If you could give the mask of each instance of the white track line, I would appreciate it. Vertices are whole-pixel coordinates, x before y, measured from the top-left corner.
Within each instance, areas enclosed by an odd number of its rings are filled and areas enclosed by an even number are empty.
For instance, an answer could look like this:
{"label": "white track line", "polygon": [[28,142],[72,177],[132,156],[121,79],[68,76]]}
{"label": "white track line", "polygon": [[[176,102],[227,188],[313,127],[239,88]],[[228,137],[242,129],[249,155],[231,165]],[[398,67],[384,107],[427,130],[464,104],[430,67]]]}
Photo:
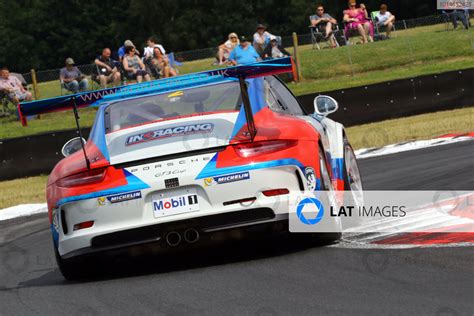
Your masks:
{"label": "white track line", "polygon": [[473,140],[474,138],[469,136],[463,136],[459,137],[455,137],[439,138],[428,140],[421,140],[396,144],[389,145],[379,148],[370,148],[360,149],[355,151],[356,156],[358,159],[362,159],[392,154],[409,151],[438,146],[451,144],[466,141]]}

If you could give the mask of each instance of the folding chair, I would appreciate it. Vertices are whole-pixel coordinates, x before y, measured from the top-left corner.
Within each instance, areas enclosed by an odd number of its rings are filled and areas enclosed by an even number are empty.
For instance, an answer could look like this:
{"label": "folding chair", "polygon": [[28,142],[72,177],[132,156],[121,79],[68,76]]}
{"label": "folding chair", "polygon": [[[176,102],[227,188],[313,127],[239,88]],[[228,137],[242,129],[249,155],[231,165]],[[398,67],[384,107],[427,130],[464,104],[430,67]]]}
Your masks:
{"label": "folding chair", "polygon": [[167,55],[169,62],[170,66],[173,67],[178,67],[183,65],[183,63],[181,62],[179,62],[175,59],[174,54],[172,51],[171,53],[167,54]]}
{"label": "folding chair", "polygon": [[[322,41],[329,43],[331,38],[336,43],[336,47],[340,46],[338,41],[336,37],[337,36],[339,35],[340,31],[338,24],[333,24],[332,28],[333,32],[329,38],[326,38],[325,29],[325,25],[318,24],[317,26],[313,26],[311,25],[309,26],[311,34],[312,47],[314,50],[316,46],[319,51],[322,47],[318,44]],[[311,23],[312,17],[312,16],[309,17]]]}
{"label": "folding chair", "polygon": [[[383,39],[381,35],[381,32],[386,32],[386,26],[379,26],[378,24],[378,20],[377,15],[381,12],[379,11],[372,11],[370,15],[373,23],[375,27],[374,42],[376,39]],[[395,24],[393,24],[392,30],[395,31],[396,31]]]}

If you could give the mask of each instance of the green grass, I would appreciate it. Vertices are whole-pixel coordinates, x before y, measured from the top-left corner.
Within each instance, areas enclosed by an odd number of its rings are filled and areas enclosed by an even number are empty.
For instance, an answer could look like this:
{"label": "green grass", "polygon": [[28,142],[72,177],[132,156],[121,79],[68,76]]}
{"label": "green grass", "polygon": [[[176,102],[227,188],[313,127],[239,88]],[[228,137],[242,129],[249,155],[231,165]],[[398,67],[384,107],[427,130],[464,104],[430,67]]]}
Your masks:
{"label": "green grass", "polygon": [[[453,132],[465,133],[474,131],[474,108],[470,108],[426,114],[405,118],[397,119],[351,127],[346,130],[350,141],[355,149],[375,147],[411,140],[420,139],[428,139],[445,134]],[[44,195],[47,178],[46,176],[33,177],[0,182],[0,209],[24,203],[41,203],[45,201]],[[449,116],[449,120],[445,119]]]}
{"label": "green grass", "polygon": [[[299,47],[303,79],[301,83],[290,83],[289,87],[297,95],[340,89],[417,76],[474,67],[474,30],[444,31],[444,25],[434,25],[395,32],[391,40],[360,45],[354,45],[333,49],[313,50],[310,44]],[[31,120],[28,127],[22,128],[14,118],[0,118],[0,138],[15,137],[50,131],[73,128],[72,113],[65,112],[42,115],[40,120]],[[201,60],[186,62],[179,68],[180,74],[202,71],[218,67],[212,66],[214,59],[210,58]],[[60,95],[60,88],[58,80],[39,84],[40,97],[44,98]],[[93,111],[84,111],[81,122],[82,126],[90,126],[93,121]],[[290,52],[294,51],[289,47]]]}
{"label": "green grass", "polygon": [[43,175],[41,176],[31,177],[0,182],[0,209],[6,208],[20,204],[41,203],[46,202],[45,191],[47,180],[47,176]]}

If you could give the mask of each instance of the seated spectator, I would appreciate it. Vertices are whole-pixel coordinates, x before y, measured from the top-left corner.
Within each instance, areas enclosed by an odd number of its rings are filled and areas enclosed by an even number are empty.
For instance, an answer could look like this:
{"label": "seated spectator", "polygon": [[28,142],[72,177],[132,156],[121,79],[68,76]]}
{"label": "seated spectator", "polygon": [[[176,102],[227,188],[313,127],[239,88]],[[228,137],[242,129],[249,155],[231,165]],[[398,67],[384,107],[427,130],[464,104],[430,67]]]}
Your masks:
{"label": "seated spectator", "polygon": [[24,101],[32,101],[32,94],[24,88],[21,82],[16,76],[10,75],[8,67],[2,67],[0,75],[0,90],[5,94],[9,101],[16,105]]}
{"label": "seated spectator", "polygon": [[151,80],[150,75],[146,72],[144,63],[142,61],[136,54],[136,48],[132,46],[127,46],[125,50],[125,55],[123,58],[123,66],[129,78],[137,80],[138,83],[142,82],[144,78],[146,82]]}
{"label": "seated spectator", "polygon": [[263,59],[280,58],[290,56],[290,53],[284,49],[280,44],[279,46],[276,38],[275,38],[270,41],[270,45],[269,46],[268,44],[263,53]]}
{"label": "seated spectator", "polygon": [[362,39],[363,44],[369,41],[373,42],[374,28],[373,24],[369,21],[369,17],[366,9],[364,4],[361,4],[358,9],[355,0],[350,0],[348,4],[349,4],[349,9],[344,11],[344,17],[343,19],[346,23],[345,30],[344,30],[346,38],[349,38],[350,32],[354,30],[358,32]]}
{"label": "seated spectator", "polygon": [[337,22],[333,17],[328,14],[324,12],[324,8],[323,5],[318,5],[316,11],[316,15],[314,15],[310,17],[311,21],[311,26],[316,27],[318,27],[322,32],[324,29],[324,35],[326,39],[331,41],[331,45],[332,47],[336,47],[335,39],[332,35],[333,29],[332,31],[333,25],[337,25]]}
{"label": "seated spectator", "polygon": [[391,31],[393,30],[393,24],[395,21],[395,16],[390,13],[387,9],[387,5],[383,3],[380,7],[380,11],[379,12],[376,16],[376,22],[379,27],[383,26],[387,28],[386,29],[387,38],[390,38]]}
{"label": "seated spectator", "polygon": [[163,55],[167,54],[163,46],[157,43],[157,39],[156,38],[152,36],[147,41],[147,47],[144,48],[144,52],[143,56],[144,60],[153,58],[154,52],[155,47],[158,47]]}
{"label": "seated spectator", "polygon": [[229,60],[232,65],[243,64],[249,64],[254,63],[260,60],[260,56],[257,52],[252,45],[250,45],[249,39],[242,35],[240,39],[240,44],[233,49],[229,56]]}
{"label": "seated spectator", "polygon": [[[118,53],[119,61],[122,62],[123,62],[123,57],[125,56],[126,52],[126,48],[128,47],[132,47],[136,49],[136,48],[132,41],[131,40],[127,40],[123,43],[125,44],[118,49]],[[137,55],[139,55],[140,54],[138,50],[136,50],[135,53]]]}
{"label": "seated spectator", "polygon": [[73,65],[75,64],[73,59],[69,57],[66,60],[66,66],[60,70],[60,80],[64,87],[66,89],[74,93],[85,91],[88,89],[88,81],[79,69]]}
{"label": "seated spectator", "polygon": [[106,88],[108,83],[113,83],[114,87],[120,85],[121,79],[121,75],[119,70],[117,67],[117,61],[113,60],[110,56],[111,56],[111,50],[108,48],[104,48],[101,55],[96,58],[94,62],[97,66],[99,72],[97,76],[97,80],[103,88]]}
{"label": "seated spectator", "polygon": [[238,37],[236,33],[230,33],[228,36],[228,40],[224,43],[219,46],[218,49],[218,57],[217,55],[219,65],[223,65],[225,61],[227,61],[232,50],[238,45],[239,45],[239,41]]}
{"label": "seated spectator", "polygon": [[170,65],[168,57],[166,55],[162,53],[162,51],[159,47],[155,47],[153,52],[153,57],[151,60],[152,69],[155,69],[158,73],[159,71],[159,76],[155,76],[158,77],[160,76],[164,78],[177,76],[177,73],[175,69]]}
{"label": "seated spectator", "polygon": [[257,27],[256,31],[253,36],[253,46],[257,52],[261,55],[263,52],[265,48],[270,42],[271,38],[275,38],[277,37],[271,34],[267,31],[265,26],[261,24],[260,23]]}
{"label": "seated spectator", "polygon": [[470,25],[470,22],[468,18],[469,15],[468,10],[462,11],[458,10],[454,10],[451,12],[442,11],[442,13],[446,15],[448,19],[451,19],[454,29],[457,29],[458,24],[458,20],[462,20],[461,21],[465,29],[468,30]]}

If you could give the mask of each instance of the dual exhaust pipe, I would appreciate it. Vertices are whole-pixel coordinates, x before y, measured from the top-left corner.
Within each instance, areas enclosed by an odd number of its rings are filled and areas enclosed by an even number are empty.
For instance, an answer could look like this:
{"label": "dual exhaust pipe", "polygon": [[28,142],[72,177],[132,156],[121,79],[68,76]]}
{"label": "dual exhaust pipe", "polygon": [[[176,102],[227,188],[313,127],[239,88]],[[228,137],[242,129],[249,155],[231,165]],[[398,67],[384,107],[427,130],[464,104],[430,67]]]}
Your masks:
{"label": "dual exhaust pipe", "polygon": [[191,244],[195,243],[200,239],[200,235],[198,231],[193,228],[191,228],[186,230],[181,234],[178,232],[174,231],[168,232],[165,236],[165,240],[168,246],[173,247],[178,246],[183,240],[188,243]]}

